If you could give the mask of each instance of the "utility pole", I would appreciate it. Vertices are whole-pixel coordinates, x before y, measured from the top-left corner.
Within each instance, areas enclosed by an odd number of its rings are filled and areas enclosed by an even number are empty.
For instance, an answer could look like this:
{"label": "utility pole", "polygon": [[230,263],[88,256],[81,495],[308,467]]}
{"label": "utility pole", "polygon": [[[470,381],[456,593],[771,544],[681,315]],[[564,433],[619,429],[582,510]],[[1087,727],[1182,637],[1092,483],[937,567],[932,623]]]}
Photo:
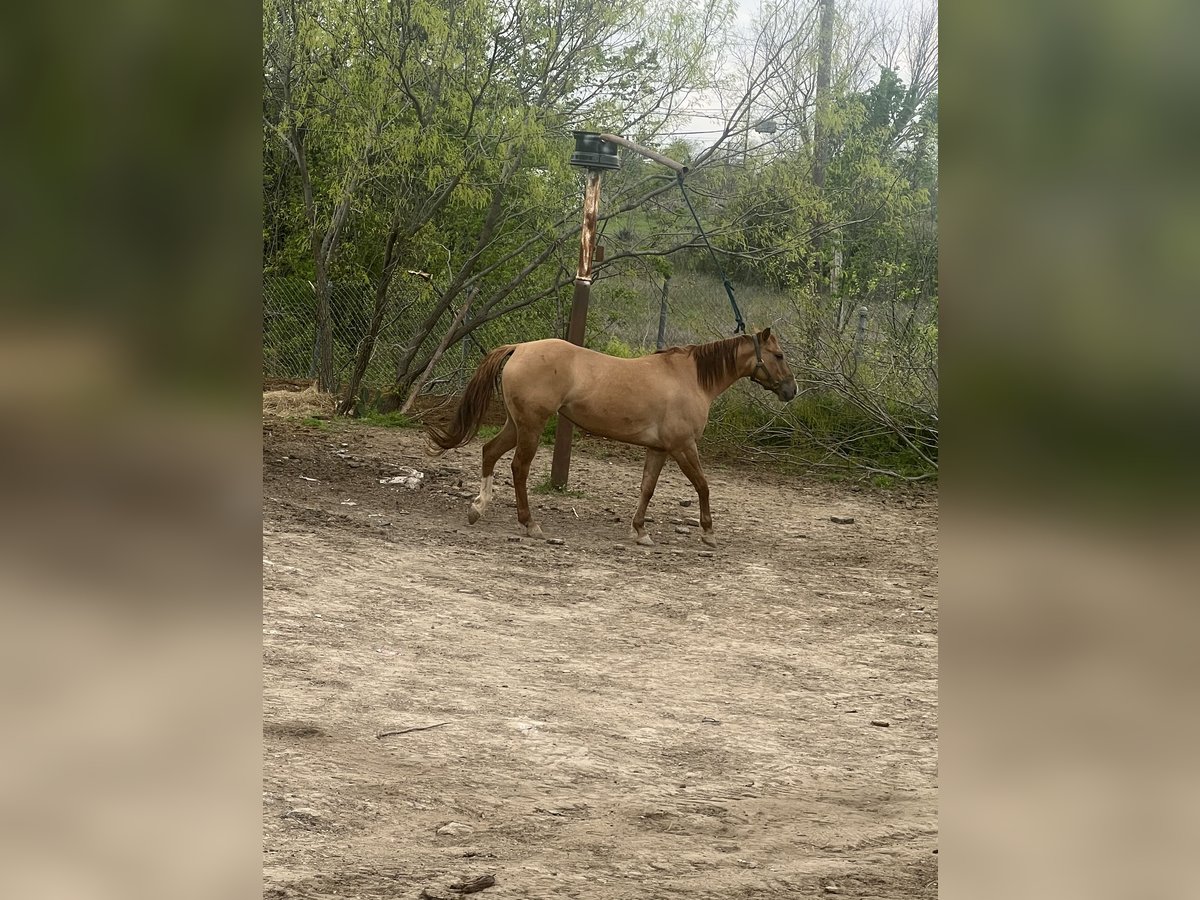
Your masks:
{"label": "utility pole", "polygon": [[[574,131],[575,149],[569,164],[587,169],[583,203],[583,218],[580,242],[580,252],[574,284],[573,298],[566,339],[576,345],[583,346],[596,248],[596,233],[599,208],[601,175],[604,170],[619,170],[618,146],[623,146],[676,171],[681,177],[688,172],[688,167],[619,136],[603,133]],[[572,438],[574,426],[560,414],[557,423],[551,474],[551,485],[560,490],[568,484]]]}
{"label": "utility pole", "polygon": [[[595,248],[602,172],[606,169],[619,169],[619,162],[616,145],[603,141],[598,133],[575,131],[576,147],[569,164],[587,168],[583,202],[583,217],[572,304],[566,338],[571,343],[582,346],[584,342]],[[557,423],[551,474],[551,485],[560,489],[565,488],[568,482],[573,431],[574,425],[560,414]]]}

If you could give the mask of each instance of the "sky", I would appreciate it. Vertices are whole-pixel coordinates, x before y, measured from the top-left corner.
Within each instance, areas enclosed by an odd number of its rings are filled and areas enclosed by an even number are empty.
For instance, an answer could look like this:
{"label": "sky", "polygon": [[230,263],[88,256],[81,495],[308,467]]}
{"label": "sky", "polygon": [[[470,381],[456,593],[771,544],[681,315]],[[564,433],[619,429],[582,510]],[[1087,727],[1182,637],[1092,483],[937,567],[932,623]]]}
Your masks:
{"label": "sky", "polygon": [[[707,146],[721,133],[724,119],[720,97],[716,92],[707,92],[693,99],[688,108],[695,113],[679,120],[677,125],[670,130],[670,135],[681,137],[692,143]],[[847,0],[839,0],[839,7],[878,5],[895,14],[902,15],[909,11],[926,5],[934,0]],[[761,0],[736,0],[735,20],[737,34],[748,34],[761,5]],[[906,78],[907,72],[900,72],[901,78]],[[816,0],[807,0],[815,4]]]}

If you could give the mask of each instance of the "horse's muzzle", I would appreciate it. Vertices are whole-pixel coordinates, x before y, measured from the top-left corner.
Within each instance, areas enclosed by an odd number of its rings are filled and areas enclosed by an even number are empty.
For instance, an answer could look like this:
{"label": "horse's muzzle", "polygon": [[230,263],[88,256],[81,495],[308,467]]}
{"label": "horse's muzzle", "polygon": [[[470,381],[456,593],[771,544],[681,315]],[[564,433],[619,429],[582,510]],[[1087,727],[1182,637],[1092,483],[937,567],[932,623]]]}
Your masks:
{"label": "horse's muzzle", "polygon": [[775,393],[782,401],[787,402],[792,400],[796,396],[798,391],[796,380],[793,377],[779,386]]}

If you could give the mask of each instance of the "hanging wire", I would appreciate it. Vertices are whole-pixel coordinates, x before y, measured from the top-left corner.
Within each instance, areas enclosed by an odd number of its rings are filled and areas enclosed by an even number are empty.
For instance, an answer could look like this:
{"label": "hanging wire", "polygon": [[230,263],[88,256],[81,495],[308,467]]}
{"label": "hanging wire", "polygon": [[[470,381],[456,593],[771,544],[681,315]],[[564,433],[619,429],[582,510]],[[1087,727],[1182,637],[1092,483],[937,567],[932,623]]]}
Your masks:
{"label": "hanging wire", "polygon": [[711,245],[691,202],[684,183],[684,173],[680,172],[677,176],[677,181],[686,204],[693,217],[700,235],[712,258],[722,278],[722,282],[734,313],[736,325],[734,334],[745,334],[745,323],[735,298],[733,286],[727,276],[724,269]]}

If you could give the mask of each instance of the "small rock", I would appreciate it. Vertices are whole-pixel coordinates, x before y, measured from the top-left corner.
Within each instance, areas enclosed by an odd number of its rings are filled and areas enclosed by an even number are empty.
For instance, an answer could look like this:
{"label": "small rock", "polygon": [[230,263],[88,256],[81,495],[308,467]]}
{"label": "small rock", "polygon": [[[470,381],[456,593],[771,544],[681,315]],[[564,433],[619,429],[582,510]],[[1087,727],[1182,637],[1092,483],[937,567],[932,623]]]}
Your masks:
{"label": "small rock", "polygon": [[651,524],[655,522],[654,518],[646,514],[643,521],[647,524]]}
{"label": "small rock", "polygon": [[835,516],[830,516],[830,521],[836,524],[854,524],[855,520],[854,517],[848,516]]}
{"label": "small rock", "polygon": [[449,886],[451,890],[457,891],[462,894],[474,893],[495,885],[496,882],[494,876],[490,874],[486,874],[464,882],[453,883]]}
{"label": "small rock", "polygon": [[841,888],[836,884],[830,883],[832,884],[826,884],[823,889],[825,893],[833,894],[837,894],[841,893]]}
{"label": "small rock", "polygon": [[690,534],[690,530],[688,527],[681,525],[675,527],[675,532],[679,534]]}
{"label": "small rock", "polygon": [[720,724],[720,721],[712,717],[706,716],[701,719],[701,723],[707,724],[711,724],[716,725]]}
{"label": "small rock", "polygon": [[883,727],[890,727],[890,722],[883,720],[871,720],[870,723],[872,726]]}
{"label": "small rock", "polygon": [[695,517],[690,517],[686,519],[685,524],[694,527],[699,527],[700,523],[699,519]]}
{"label": "small rock", "polygon": [[669,520],[672,525],[680,526],[685,524],[683,518],[673,517]]}
{"label": "small rock", "polygon": [[619,544],[613,544],[613,549],[616,550],[622,550],[626,549],[625,545],[617,543]]}
{"label": "small rock", "polygon": [[507,542],[513,542],[518,543],[522,540],[521,536],[517,535],[511,535],[507,537]]}
{"label": "small rock", "polygon": [[565,540],[560,538],[550,538],[546,540],[547,544],[556,546],[560,546],[565,545]]}
{"label": "small rock", "polygon": [[290,810],[282,814],[280,818],[289,819],[294,819],[309,825],[315,825],[320,823],[321,819],[320,815],[313,809],[305,807],[298,807]]}
{"label": "small rock", "polygon": [[436,829],[436,833],[440,835],[457,836],[472,833],[474,829],[466,824],[452,821]]}
{"label": "small rock", "polygon": [[687,507],[691,506],[693,500],[684,498],[679,500],[679,505],[682,507]]}
{"label": "small rock", "polygon": [[698,551],[697,556],[704,558],[712,558],[716,555],[713,551],[707,550],[702,551]]}

